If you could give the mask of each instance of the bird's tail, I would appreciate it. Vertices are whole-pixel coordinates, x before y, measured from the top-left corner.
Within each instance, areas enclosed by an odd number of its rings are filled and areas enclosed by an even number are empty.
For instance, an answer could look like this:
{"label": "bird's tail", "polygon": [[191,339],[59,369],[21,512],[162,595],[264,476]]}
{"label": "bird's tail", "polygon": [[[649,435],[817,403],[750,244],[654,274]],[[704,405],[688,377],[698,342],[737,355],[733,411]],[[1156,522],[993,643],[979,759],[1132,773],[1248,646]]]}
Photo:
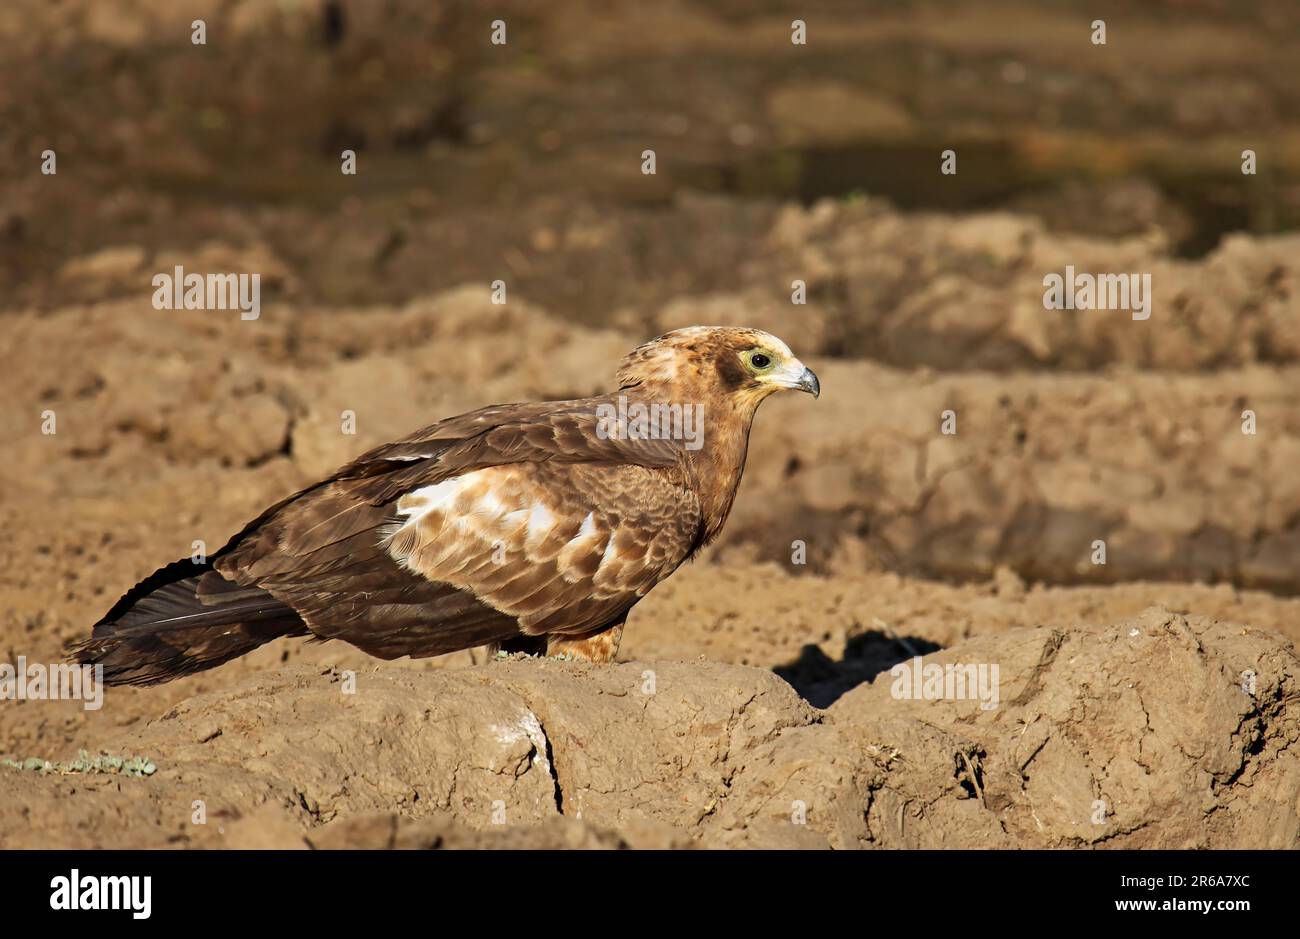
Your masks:
{"label": "bird's tail", "polygon": [[78,664],[103,665],[103,680],[108,684],[156,684],[220,665],[280,636],[305,634],[307,630],[297,612],[258,586],[241,586],[226,579],[208,564],[196,564],[184,559],[162,568],[127,592],[93,629],[91,638],[73,644],[68,651]]}

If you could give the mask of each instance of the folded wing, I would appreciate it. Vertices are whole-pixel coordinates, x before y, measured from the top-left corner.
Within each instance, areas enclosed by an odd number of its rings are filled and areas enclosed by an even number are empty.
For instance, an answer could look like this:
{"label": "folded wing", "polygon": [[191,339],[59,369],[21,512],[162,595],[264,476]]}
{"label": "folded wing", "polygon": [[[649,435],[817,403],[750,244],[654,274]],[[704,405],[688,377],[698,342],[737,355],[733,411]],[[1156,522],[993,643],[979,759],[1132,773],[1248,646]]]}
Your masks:
{"label": "folded wing", "polygon": [[612,622],[691,554],[702,530],[699,503],[681,475],[679,454],[673,441],[608,439],[597,433],[596,399],[545,405],[499,406],[455,418],[368,453],[327,480],[273,507],[239,534],[213,560],[214,568],[234,583],[259,586],[297,611],[310,630],[321,637],[344,639],[379,657],[432,655],[524,634],[580,635]]}

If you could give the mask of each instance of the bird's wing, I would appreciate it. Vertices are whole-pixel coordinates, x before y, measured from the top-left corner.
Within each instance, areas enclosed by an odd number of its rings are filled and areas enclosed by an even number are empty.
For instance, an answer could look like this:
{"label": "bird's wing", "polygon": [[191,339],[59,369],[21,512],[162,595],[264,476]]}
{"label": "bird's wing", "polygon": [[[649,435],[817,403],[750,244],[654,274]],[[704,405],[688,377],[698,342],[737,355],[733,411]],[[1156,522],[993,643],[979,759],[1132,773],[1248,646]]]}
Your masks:
{"label": "bird's wing", "polygon": [[687,558],[699,534],[701,512],[692,492],[664,472],[640,466],[591,463],[523,463],[485,468],[419,489],[397,500],[400,521],[391,527],[386,545],[391,557],[428,580],[454,584],[516,619],[524,634],[582,634],[614,620]]}
{"label": "bird's wing", "polygon": [[395,443],[376,448],[341,469],[335,478],[349,481],[351,492],[373,504],[390,503],[413,488],[479,468],[525,462],[606,463],[669,469],[680,465],[681,443],[668,439],[628,439],[601,432],[598,406],[612,403],[603,398],[536,404],[495,406],[442,421]]}
{"label": "bird's wing", "polygon": [[344,639],[378,656],[431,655],[527,633],[583,633],[612,621],[685,559],[696,541],[700,526],[699,502],[679,477],[677,450],[671,441],[614,439],[597,433],[594,400],[581,402],[497,407],[451,419],[368,453],[327,480],[267,510],[218,554],[213,565],[232,581],[261,586],[295,609],[316,635]]}

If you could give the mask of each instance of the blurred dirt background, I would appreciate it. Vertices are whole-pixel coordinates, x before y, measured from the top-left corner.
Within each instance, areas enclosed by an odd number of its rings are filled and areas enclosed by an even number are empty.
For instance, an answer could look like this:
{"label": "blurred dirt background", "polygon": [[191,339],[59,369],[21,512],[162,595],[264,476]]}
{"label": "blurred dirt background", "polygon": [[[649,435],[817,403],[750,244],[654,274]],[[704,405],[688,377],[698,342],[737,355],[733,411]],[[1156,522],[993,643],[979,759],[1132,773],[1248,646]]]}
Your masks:
{"label": "blurred dirt background", "polygon": [[[1296,847],[1300,834],[1300,363],[1300,8],[1288,0],[1016,3],[685,0],[669,3],[296,0],[7,0],[0,24],[0,661],[55,662],[128,586],[203,541],[211,552],[260,509],[370,447],[440,418],[491,402],[577,396],[609,388],[617,359],[642,340],[678,325],[744,323],[776,332],[821,375],[822,400],[772,401],[759,412],[738,505],[720,542],[634,609],[617,667],[474,657],[380,663],[342,645],[282,641],[223,668],[154,689],[110,689],[99,712],[72,702],[0,702],[0,759],[74,761],[78,751],[149,757],[158,771],[143,779],[0,767],[0,843],[9,846]],[[916,655],[1001,666],[1001,703],[894,700],[887,669]],[[1153,313],[1044,311],[1042,277],[1064,270],[1151,273]],[[261,273],[262,315],[153,309],[153,274],[186,271]],[[957,176],[938,173],[942,149],[957,150]],[[358,175],[340,174],[340,151],[357,151]],[[807,21],[807,46],[789,42],[793,18]],[[807,281],[807,305],[790,304],[793,279]],[[1093,19],[1107,21],[1107,45],[1089,42]],[[1257,152],[1259,174],[1241,174],[1242,150]],[[507,44],[490,44],[494,18],[507,21]],[[40,173],[43,150],[57,152],[57,175]],[[190,44],[191,21],[202,18],[208,44]],[[656,150],[657,174],[641,174],[644,149]],[[508,283],[508,303],[490,302],[495,279]],[[957,434],[940,434],[943,411],[956,413]]]}

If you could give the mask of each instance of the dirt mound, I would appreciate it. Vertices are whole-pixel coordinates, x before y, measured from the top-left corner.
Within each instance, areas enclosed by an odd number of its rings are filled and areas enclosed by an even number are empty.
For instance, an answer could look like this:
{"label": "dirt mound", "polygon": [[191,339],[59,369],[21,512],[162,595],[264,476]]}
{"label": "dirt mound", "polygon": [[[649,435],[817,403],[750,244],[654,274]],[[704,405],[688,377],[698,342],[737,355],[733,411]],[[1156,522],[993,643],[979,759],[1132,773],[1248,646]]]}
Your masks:
{"label": "dirt mound", "polygon": [[[111,751],[146,755],[158,768],[146,778],[74,777],[7,769],[0,836],[8,846],[316,845],[320,847],[454,845],[865,847],[1054,847],[1085,844],[1170,847],[1289,846],[1300,835],[1297,659],[1287,643],[1269,632],[1154,611],[1106,630],[1020,629],[971,641],[898,668],[927,677],[900,698],[898,678],[885,673],[818,712],[771,672],[729,665],[632,662],[604,668],[550,660],[511,660],[455,671],[285,669],[185,701],[139,729],[104,742]],[[930,685],[927,670],[955,665],[998,670],[987,680]]]}
{"label": "dirt mound", "polygon": [[[153,271],[260,271],[265,305],[299,308],[334,277],[368,283],[380,267],[386,287],[346,298],[352,306],[444,292],[462,284],[505,280],[514,295],[545,306],[560,319],[619,325],[638,338],[699,323],[752,325],[797,340],[801,352],[958,372],[1063,369],[1094,371],[1116,366],[1184,371],[1300,362],[1299,235],[1233,235],[1199,260],[1177,258],[1159,234],[1114,239],[1051,231],[1037,218],[996,212],[961,216],[904,213],[875,198],[846,203],[827,199],[808,207],[683,196],[669,213],[539,201],[504,219],[485,212],[462,224],[440,216],[403,224],[368,219],[366,237],[357,237],[353,218],[330,218],[293,239],[322,241],[301,261],[284,241],[303,218],[252,239],[232,231],[190,248],[119,245],[69,258],[41,286],[58,294],[50,309],[81,301],[150,297],[149,279]],[[1045,276],[1077,273],[1150,275],[1149,320],[1134,320],[1129,310],[1044,310]],[[474,229],[485,242],[505,240],[514,226],[523,233],[500,249],[509,261],[504,270],[496,252],[466,253],[457,264],[429,273],[427,258]],[[646,239],[669,244],[707,239],[712,250],[683,276],[680,257],[660,247],[647,256]],[[576,276],[586,285],[583,297],[569,296]],[[792,304],[796,281],[802,283],[802,304]]]}
{"label": "dirt mound", "polygon": [[[803,542],[807,570],[825,572],[847,551],[866,566],[931,576],[988,577],[1002,564],[1026,578],[1068,583],[1163,579],[1210,579],[1291,592],[1300,590],[1293,558],[1300,545],[1300,479],[1290,470],[1300,458],[1300,373],[1295,366],[1193,374],[1120,372],[1108,376],[907,372],[865,362],[815,361],[825,392],[820,402],[773,400],[758,417],[741,495],[722,542],[722,553],[791,565],[796,540]],[[140,472],[140,460],[167,461],[170,473],[202,475],[216,462],[294,481],[232,491],[245,516],[376,444],[484,402],[572,397],[608,388],[616,361],[645,335],[570,327],[520,298],[497,306],[486,286],[470,285],[405,305],[313,318],[286,304],[253,323],[201,313],[177,316],[128,301],[11,318],[10,348],[25,367],[0,377],[9,405],[0,416],[0,430],[16,441],[6,473],[28,491],[79,495],[78,486],[112,484],[119,499],[158,482]],[[58,481],[40,471],[51,458],[96,468],[91,474]],[[224,534],[189,530],[175,533],[182,555],[196,537],[214,545]],[[35,433],[47,411],[59,420],[57,435]],[[86,507],[65,503],[39,510],[79,514]],[[35,507],[16,501],[3,509],[20,517]],[[71,349],[58,338],[72,332],[83,340]],[[800,349],[800,329],[785,334]]]}
{"label": "dirt mound", "polygon": [[[924,660],[938,664],[999,663],[1001,679],[999,706],[987,709],[978,701],[939,706],[924,700],[899,701],[890,694],[896,684],[883,679],[844,695],[828,712],[837,721],[868,727],[898,750],[900,766],[867,811],[867,825],[882,843],[904,846],[1067,846],[1091,844],[1126,847],[1292,847],[1300,831],[1297,803],[1300,763],[1288,748],[1298,733],[1293,714],[1298,703],[1293,650],[1268,632],[1155,610],[1102,631],[1022,630],[961,644]],[[952,762],[954,782],[939,781],[937,766]],[[959,803],[962,792],[978,811]]]}
{"label": "dirt mound", "polygon": [[[786,206],[775,219],[766,238],[766,265],[778,275],[806,280],[812,319],[823,350],[910,366],[962,371],[1055,368],[1091,370],[1113,365],[1182,370],[1293,362],[1300,358],[1300,294],[1296,292],[1298,236],[1227,238],[1203,260],[1171,258],[1168,244],[1157,234],[1119,239],[1049,232],[1043,222],[1030,217],[996,213],[960,217],[900,214],[878,200],[850,206],[825,200],[809,208]],[[1135,319],[1136,295],[1130,296],[1125,309],[1044,312],[1045,276],[1066,275],[1067,267],[1079,273],[1149,275],[1149,319]]]}
{"label": "dirt mound", "polygon": [[1003,563],[1027,578],[1061,582],[1111,582],[1141,578],[1222,580],[1294,593],[1300,584],[1293,559],[1300,544],[1300,481],[1291,470],[1300,454],[1300,371],[1293,367],[1190,375],[1120,372],[1107,376],[916,374],[856,362],[822,368],[823,397],[816,408],[795,409],[796,402],[775,401],[755,424],[744,489],[726,533],[726,544],[741,543],[751,556],[789,563],[794,532],[806,542],[809,567],[825,570],[848,541],[875,566],[939,576],[988,577]]}

